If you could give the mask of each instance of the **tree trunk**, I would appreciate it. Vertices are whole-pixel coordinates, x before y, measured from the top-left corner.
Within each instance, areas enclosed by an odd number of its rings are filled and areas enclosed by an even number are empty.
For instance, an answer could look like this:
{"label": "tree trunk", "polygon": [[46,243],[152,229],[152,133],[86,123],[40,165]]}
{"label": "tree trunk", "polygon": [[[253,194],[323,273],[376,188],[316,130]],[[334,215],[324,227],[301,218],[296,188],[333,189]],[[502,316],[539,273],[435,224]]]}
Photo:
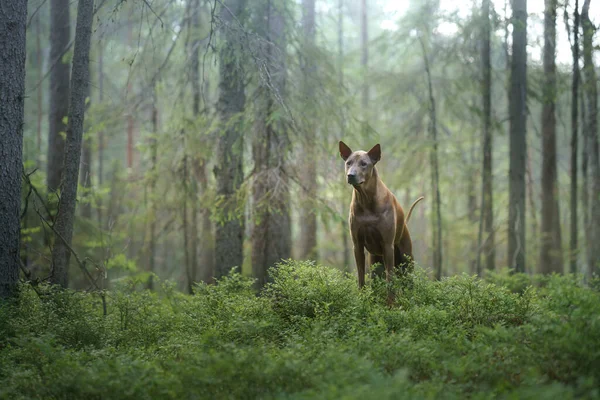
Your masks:
{"label": "tree trunk", "polygon": [[[42,130],[43,108],[43,86],[45,85],[39,84],[37,90],[37,130],[36,153],[36,164],[39,169],[42,164],[41,160],[42,154],[41,150],[42,146]],[[39,13],[36,16],[36,61],[40,77],[43,76],[44,57],[43,55],[41,43],[42,30],[42,26]]]}
{"label": "tree trunk", "polygon": [[511,79],[511,86],[509,95],[510,111],[510,131],[509,190],[509,210],[508,247],[509,267],[518,272],[525,272],[525,260],[526,249],[525,245],[526,229],[525,175],[527,151],[526,134],[526,126],[527,110],[526,101],[527,93],[526,66],[527,58],[526,50],[527,38],[527,0],[513,0],[512,4],[513,10],[512,23],[513,27],[512,38]]}
{"label": "tree trunk", "polygon": [[[103,187],[104,175],[103,176],[104,164],[104,148],[105,144],[104,135],[102,128],[99,132],[98,143],[98,174],[97,172],[98,185],[101,189]],[[101,105],[103,103],[104,91],[104,70],[103,65],[104,61],[103,52],[103,45],[101,42],[98,47],[98,93],[99,95],[98,100]],[[103,209],[102,198],[100,195],[97,201],[97,207],[98,222],[100,229],[104,228],[103,221]]]}
{"label": "tree trunk", "polygon": [[600,164],[598,140],[597,107],[597,82],[595,68],[593,61],[593,42],[594,27],[589,17],[589,10],[590,0],[586,0],[583,5],[582,14],[583,40],[584,66],[584,71],[586,78],[587,105],[588,109],[587,115],[588,121],[587,125],[589,164],[590,169],[589,174],[591,186],[589,202],[590,212],[590,237],[589,258],[588,262],[590,269],[593,274],[600,274],[600,241]]}
{"label": "tree trunk", "polygon": [[[344,16],[344,0],[338,0],[338,64],[339,84],[341,88],[344,88],[344,32],[343,28]],[[345,269],[350,269],[351,258],[349,240],[349,232],[346,219],[343,219],[341,225],[340,232],[341,230],[341,238],[343,245],[343,264]],[[340,123],[340,138],[344,138],[346,134],[345,116],[341,114]],[[346,204],[345,199],[342,204]],[[342,211],[347,212],[345,208]]]}
{"label": "tree trunk", "polygon": [[66,149],[64,163],[64,174],[60,188],[61,192],[60,204],[55,225],[55,240],[52,255],[52,274],[51,279],[52,283],[60,285],[64,288],[68,287],[68,267],[71,254],[69,249],[72,239],[73,227],[76,205],[77,190],[85,109],[85,100],[89,83],[89,57],[91,33],[93,18],[93,0],[79,0],[72,73],[72,85],[67,132]]}
{"label": "tree trunk", "polygon": [[49,126],[47,161],[47,186],[50,191],[54,191],[60,188],[65,150],[65,142],[61,133],[66,132],[67,126],[64,121],[69,111],[69,105],[70,87],[69,74],[70,64],[63,59],[63,55],[70,42],[70,23],[69,0],[50,0],[50,12],[51,16],[50,31],[50,67]]}
{"label": "tree trunk", "polygon": [[434,200],[432,217],[433,249],[433,266],[436,275],[436,279],[440,280],[442,275],[442,231],[441,208],[441,197],[439,187],[438,143],[437,134],[436,107],[432,79],[428,56],[423,39],[419,37],[428,85],[430,122],[430,129],[432,140],[432,147],[430,155],[430,164],[432,180],[432,193]]}
{"label": "tree trunk", "polygon": [[[300,241],[298,258],[303,259],[317,259],[317,218],[315,210],[315,201],[317,194],[317,178],[316,159],[315,155],[316,151],[315,141],[316,141],[315,127],[309,117],[308,125],[306,129],[302,162],[305,167],[299,178],[303,188],[303,199],[300,214]],[[303,39],[305,43],[305,53],[303,59],[304,91],[305,102],[309,108],[313,106],[314,98],[315,64],[311,60],[310,52],[314,51],[315,43],[315,0],[302,0],[302,6],[303,12],[302,17]]]}
{"label": "tree trunk", "polygon": [[493,168],[492,151],[493,143],[491,119],[491,50],[490,46],[491,36],[490,9],[490,0],[483,0],[482,4],[483,30],[482,63],[482,71],[483,75],[482,84],[483,122],[483,139],[482,148],[483,152],[481,205],[480,232],[485,231],[485,238],[482,243],[482,234],[479,235],[477,261],[477,273],[481,274],[481,270],[480,253],[483,252],[485,256],[485,265],[487,270],[495,270],[495,237],[493,225]]}
{"label": "tree trunk", "polygon": [[3,51],[0,55],[0,121],[0,152],[2,159],[0,166],[0,299],[11,296],[15,291],[19,276],[20,250],[20,234],[21,182],[22,168],[25,80],[26,40],[27,0],[15,0],[5,1],[0,2],[0,47]]}
{"label": "tree trunk", "polygon": [[578,239],[578,195],[577,191],[578,185],[578,136],[579,132],[578,121],[579,114],[578,107],[578,98],[580,73],[579,66],[579,1],[575,0],[573,35],[573,44],[572,48],[573,62],[572,85],[571,122],[571,175],[570,198],[570,249],[569,253],[570,263],[570,273],[577,273]]}
{"label": "tree trunk", "polygon": [[368,50],[368,23],[367,0],[361,0],[361,63],[363,78],[361,103],[362,105],[364,116],[364,121],[367,125],[369,115],[368,110],[369,104],[368,61],[369,57]]}
{"label": "tree trunk", "polygon": [[[152,135],[150,143],[151,159],[150,182],[149,181],[150,191],[150,209],[149,222],[150,230],[148,262],[148,271],[152,274],[156,273],[156,269],[155,265],[156,261],[156,223],[158,210],[157,205],[158,193],[156,192],[157,170],[157,158],[158,112],[156,88],[156,83],[154,81],[152,91],[152,113],[151,117],[152,125]],[[151,274],[147,283],[147,288],[151,291],[154,287],[154,280]]]}
{"label": "tree trunk", "polygon": [[[215,277],[219,278],[229,273],[232,267],[242,267],[243,256],[244,223],[242,217],[236,214],[235,195],[240,188],[243,178],[243,126],[242,115],[245,104],[245,86],[242,50],[238,44],[239,40],[236,36],[235,30],[225,29],[223,35],[223,43],[219,55],[220,63],[219,70],[220,78],[217,111],[224,128],[217,147],[217,163],[214,170],[217,183],[217,195],[220,201],[224,202],[222,221],[217,225],[215,239]],[[246,0],[226,0],[221,10],[222,21],[229,26],[243,21],[242,15],[246,7]]]}
{"label": "tree trunk", "polygon": [[556,124],[555,105],[557,93],[555,56],[556,50],[556,16],[557,0],[545,0],[544,37],[543,70],[545,82],[543,86],[542,127],[542,212],[540,258],[540,272],[547,274],[563,272],[563,264],[557,181],[556,140]]}
{"label": "tree trunk", "polygon": [[[81,169],[79,177],[80,183],[83,190],[83,196],[80,196],[81,200],[81,216],[89,220],[92,218],[91,195],[90,191],[91,185],[92,161],[92,138],[88,135],[84,135],[83,142],[81,160]],[[88,102],[86,102],[86,112],[88,111],[91,103],[91,85],[88,84],[87,93]]]}
{"label": "tree trunk", "polygon": [[290,197],[288,179],[286,173],[286,156],[289,144],[284,125],[281,121],[271,118],[279,110],[274,91],[278,91],[278,97],[285,99],[286,64],[285,66],[286,46],[285,24],[283,3],[274,3],[268,0],[265,9],[261,14],[267,16],[266,27],[260,28],[262,21],[257,28],[258,33],[265,38],[267,43],[266,56],[271,61],[270,72],[272,89],[260,84],[258,96],[257,116],[255,120],[255,139],[253,145],[253,155],[255,166],[255,178],[253,183],[254,227],[252,234],[252,269],[258,290],[269,281],[268,269],[274,267],[276,263],[291,256],[291,229],[289,205]]}

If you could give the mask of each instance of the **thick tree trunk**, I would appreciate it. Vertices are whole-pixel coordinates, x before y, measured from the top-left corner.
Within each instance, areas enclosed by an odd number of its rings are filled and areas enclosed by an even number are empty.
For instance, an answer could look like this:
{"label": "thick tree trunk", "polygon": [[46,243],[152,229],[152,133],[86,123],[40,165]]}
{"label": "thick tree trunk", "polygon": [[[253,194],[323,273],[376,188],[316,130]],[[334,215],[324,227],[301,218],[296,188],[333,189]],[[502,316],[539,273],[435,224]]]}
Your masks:
{"label": "thick tree trunk", "polygon": [[26,36],[27,0],[0,0],[0,7],[0,154],[2,158],[0,165],[0,298],[5,298],[11,296],[16,288],[19,276],[20,250],[20,230],[21,186],[24,112],[25,86]]}
{"label": "thick tree trunk", "polygon": [[66,149],[64,163],[64,174],[60,188],[61,192],[60,204],[55,226],[55,240],[52,255],[52,271],[51,282],[68,288],[68,267],[71,254],[69,248],[71,244],[76,205],[77,189],[82,142],[85,108],[85,101],[89,83],[89,58],[90,44],[93,16],[93,0],[79,0],[72,74],[72,85],[67,132]]}
{"label": "thick tree trunk", "polygon": [[428,54],[422,38],[419,37],[425,69],[428,87],[429,101],[430,125],[430,130],[432,141],[432,147],[430,155],[431,182],[432,186],[432,195],[434,199],[432,218],[433,248],[433,266],[436,275],[436,279],[440,280],[442,275],[442,245],[443,247],[442,236],[441,203],[441,197],[439,187],[439,173],[438,150],[436,104],[433,89],[433,85]]}
{"label": "thick tree trunk", "polygon": [[541,223],[540,272],[547,274],[554,272],[563,273],[563,262],[558,198],[556,149],[556,124],[555,105],[557,92],[555,59],[556,47],[556,16],[557,0],[545,0],[544,42],[543,66],[545,82],[543,86],[542,129],[542,219]]}
{"label": "thick tree trunk", "polygon": [[584,64],[584,71],[586,79],[585,88],[587,95],[587,142],[589,162],[589,177],[591,186],[589,202],[590,212],[589,223],[590,229],[588,263],[590,269],[593,274],[600,274],[600,240],[600,164],[598,140],[597,103],[597,81],[594,63],[593,62],[593,39],[594,27],[589,18],[589,10],[590,0],[586,0],[583,6],[582,11],[583,42]]}
{"label": "thick tree trunk", "polygon": [[287,152],[289,144],[284,125],[279,121],[272,119],[273,114],[278,111],[278,105],[275,100],[275,95],[272,90],[277,91],[280,98],[285,98],[286,71],[285,58],[286,41],[283,3],[278,3],[268,0],[262,14],[268,17],[264,28],[257,27],[258,34],[265,37],[268,44],[265,50],[271,66],[269,73],[271,77],[272,89],[261,84],[259,88],[257,112],[255,123],[255,139],[253,145],[253,154],[256,175],[253,184],[253,216],[254,226],[252,234],[252,268],[257,287],[261,288],[269,281],[268,270],[278,262],[291,257],[291,229],[289,205],[289,184],[285,169]]}
{"label": "thick tree trunk", "polygon": [[578,241],[578,138],[579,131],[578,120],[579,114],[578,107],[579,85],[580,74],[579,65],[579,1],[575,0],[575,8],[573,16],[574,20],[573,33],[573,45],[572,49],[573,61],[572,86],[571,119],[571,175],[570,198],[570,249],[569,253],[570,263],[570,273],[577,273]]}
{"label": "thick tree trunk", "polygon": [[50,7],[51,20],[50,27],[50,66],[49,125],[47,160],[47,185],[49,190],[54,191],[60,188],[65,150],[65,141],[61,133],[66,132],[67,126],[64,121],[67,116],[69,109],[70,84],[69,75],[70,64],[62,58],[70,42],[70,23],[69,0],[50,0]]}
{"label": "thick tree trunk", "polygon": [[481,274],[481,270],[480,253],[483,252],[485,256],[485,265],[487,270],[495,270],[495,237],[493,225],[493,174],[492,151],[493,143],[491,119],[491,52],[490,45],[491,37],[490,14],[490,0],[483,0],[482,4],[483,32],[482,61],[482,92],[483,114],[483,139],[482,143],[483,157],[482,173],[481,220],[480,231],[485,231],[485,237],[483,240],[481,233],[479,234],[477,262],[477,273]]}
{"label": "thick tree trunk", "polygon": [[[214,170],[217,183],[217,195],[224,203],[222,222],[217,225],[215,239],[215,277],[219,278],[229,273],[232,267],[242,267],[243,257],[244,222],[242,216],[236,215],[235,195],[240,188],[243,178],[243,126],[242,115],[245,105],[245,87],[242,50],[238,44],[239,40],[236,36],[235,30],[225,29],[222,37],[223,43],[219,54],[220,64],[219,69],[220,79],[217,112],[224,127],[217,148],[217,164]],[[227,0],[221,10],[221,17],[224,23],[229,25],[238,23],[246,7],[246,0]]]}
{"label": "thick tree trunk", "polygon": [[[315,210],[315,201],[317,194],[317,174],[315,153],[316,129],[309,116],[309,122],[306,130],[302,162],[305,169],[299,176],[303,189],[303,199],[300,214],[301,227],[300,225],[299,251],[298,258],[303,259],[317,259],[317,218]],[[304,89],[304,100],[309,107],[313,105],[314,97],[315,67],[309,54],[314,50],[315,42],[315,0],[302,0],[302,6],[303,12],[302,17],[303,39],[305,43],[305,55],[303,59]]]}
{"label": "thick tree trunk", "polygon": [[525,240],[526,224],[526,206],[525,177],[527,150],[526,135],[526,124],[527,110],[526,101],[527,93],[526,66],[527,58],[526,50],[527,38],[527,0],[513,0],[512,4],[513,10],[512,22],[513,28],[512,36],[511,85],[509,96],[510,108],[510,129],[509,192],[508,258],[510,267],[517,272],[525,272],[526,266],[525,262],[526,246]]}

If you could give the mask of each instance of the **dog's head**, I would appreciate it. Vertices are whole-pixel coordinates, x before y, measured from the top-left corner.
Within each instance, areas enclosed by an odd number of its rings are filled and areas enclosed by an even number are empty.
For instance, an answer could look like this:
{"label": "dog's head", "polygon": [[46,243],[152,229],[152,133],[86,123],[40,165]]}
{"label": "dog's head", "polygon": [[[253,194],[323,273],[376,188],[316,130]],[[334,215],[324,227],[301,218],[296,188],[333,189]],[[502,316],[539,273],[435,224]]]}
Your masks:
{"label": "dog's head", "polygon": [[344,142],[340,141],[339,144],[339,150],[341,156],[345,162],[345,169],[347,182],[356,187],[368,181],[373,174],[374,167],[381,157],[381,149],[379,144],[376,144],[372,149],[367,152],[363,151],[357,151],[353,152]]}

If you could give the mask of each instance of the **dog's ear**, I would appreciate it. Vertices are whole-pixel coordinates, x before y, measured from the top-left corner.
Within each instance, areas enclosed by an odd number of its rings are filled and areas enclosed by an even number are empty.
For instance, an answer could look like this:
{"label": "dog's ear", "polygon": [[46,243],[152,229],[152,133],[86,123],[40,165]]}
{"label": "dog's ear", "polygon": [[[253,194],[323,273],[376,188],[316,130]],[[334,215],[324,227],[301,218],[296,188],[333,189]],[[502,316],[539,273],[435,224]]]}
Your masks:
{"label": "dog's ear", "polygon": [[339,141],[339,150],[340,154],[344,161],[348,159],[352,153],[352,151],[343,141]]}
{"label": "dog's ear", "polygon": [[377,144],[367,153],[373,163],[374,164],[378,162],[381,158],[381,149],[380,144]]}

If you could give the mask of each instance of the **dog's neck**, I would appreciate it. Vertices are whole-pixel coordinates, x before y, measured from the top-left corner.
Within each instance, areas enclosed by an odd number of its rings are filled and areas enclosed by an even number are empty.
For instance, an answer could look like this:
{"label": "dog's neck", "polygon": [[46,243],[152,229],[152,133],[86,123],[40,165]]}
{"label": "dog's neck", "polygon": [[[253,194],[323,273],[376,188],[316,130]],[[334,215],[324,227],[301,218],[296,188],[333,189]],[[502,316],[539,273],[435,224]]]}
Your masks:
{"label": "dog's neck", "polygon": [[376,203],[375,199],[379,188],[380,180],[377,169],[374,166],[371,176],[362,184],[358,186],[354,186],[353,197],[353,203],[357,206],[361,208],[367,209],[371,209]]}

